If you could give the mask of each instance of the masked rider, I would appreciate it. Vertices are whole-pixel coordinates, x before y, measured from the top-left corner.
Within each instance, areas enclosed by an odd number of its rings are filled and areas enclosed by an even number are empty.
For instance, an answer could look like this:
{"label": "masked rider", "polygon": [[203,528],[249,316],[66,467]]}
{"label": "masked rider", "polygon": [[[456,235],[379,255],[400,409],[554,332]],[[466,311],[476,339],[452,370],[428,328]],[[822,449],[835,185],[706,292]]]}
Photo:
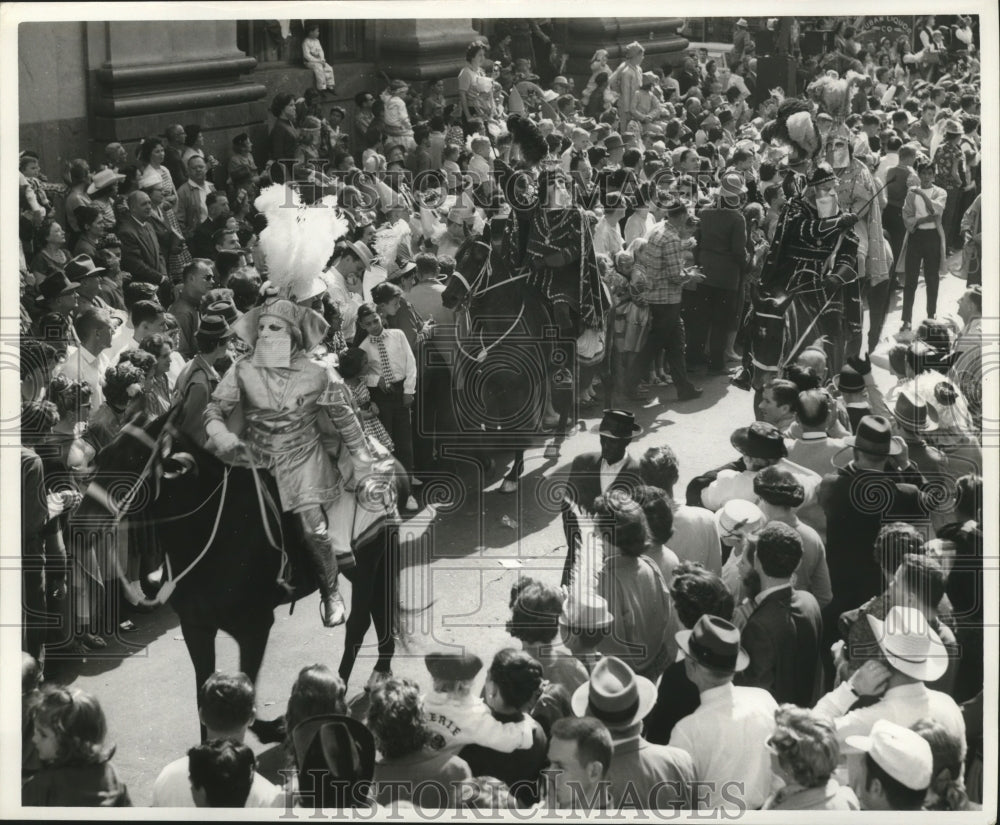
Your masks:
{"label": "masked rider", "polygon": [[[283,299],[274,299],[249,311],[236,326],[239,334],[254,347],[253,356],[241,359],[226,373],[213,394],[205,414],[208,445],[222,457],[234,456],[244,444],[256,466],[268,469],[275,477],[283,511],[299,514],[309,554],[319,576],[323,625],[333,627],[345,621],[345,607],[338,590],[338,571],[354,567],[349,532],[328,523],[326,510],[345,492],[345,475],[353,469],[355,479],[361,478],[374,461],[347,390],[328,367],[308,355],[326,333],[327,323],[317,312]],[[239,404],[245,424],[242,441],[226,424]],[[330,457],[338,451],[334,442],[341,441],[340,461]]]}

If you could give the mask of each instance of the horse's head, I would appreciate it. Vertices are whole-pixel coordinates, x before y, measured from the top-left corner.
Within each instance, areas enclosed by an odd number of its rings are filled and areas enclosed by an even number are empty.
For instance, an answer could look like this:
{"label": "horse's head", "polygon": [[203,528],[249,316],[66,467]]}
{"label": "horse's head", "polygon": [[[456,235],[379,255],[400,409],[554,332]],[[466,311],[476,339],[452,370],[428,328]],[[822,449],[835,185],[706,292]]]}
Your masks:
{"label": "horse's head", "polygon": [[476,284],[486,267],[491,251],[491,246],[478,235],[467,238],[458,249],[455,256],[456,263],[455,270],[449,279],[442,297],[442,302],[445,308],[452,310],[470,298]]}
{"label": "horse's head", "polygon": [[86,523],[93,528],[108,521],[138,514],[156,499],[163,479],[173,479],[196,470],[194,459],[177,441],[187,441],[172,424],[173,410],[155,419],[143,414],[138,415],[122,426],[117,437],[96,455],[96,473],[88,486],[83,500],[74,517],[74,521]]}

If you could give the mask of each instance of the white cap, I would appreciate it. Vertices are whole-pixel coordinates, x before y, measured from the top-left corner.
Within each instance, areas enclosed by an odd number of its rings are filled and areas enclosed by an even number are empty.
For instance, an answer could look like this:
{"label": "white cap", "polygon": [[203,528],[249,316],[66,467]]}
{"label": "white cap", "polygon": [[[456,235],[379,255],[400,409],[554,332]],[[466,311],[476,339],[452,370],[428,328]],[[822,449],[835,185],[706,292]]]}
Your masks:
{"label": "white cap", "polygon": [[873,760],[889,775],[908,788],[917,791],[927,789],[931,782],[933,770],[933,756],[929,743],[916,732],[885,719],[874,722],[869,736],[852,735],[845,738],[845,743],[850,747],[870,754]]}

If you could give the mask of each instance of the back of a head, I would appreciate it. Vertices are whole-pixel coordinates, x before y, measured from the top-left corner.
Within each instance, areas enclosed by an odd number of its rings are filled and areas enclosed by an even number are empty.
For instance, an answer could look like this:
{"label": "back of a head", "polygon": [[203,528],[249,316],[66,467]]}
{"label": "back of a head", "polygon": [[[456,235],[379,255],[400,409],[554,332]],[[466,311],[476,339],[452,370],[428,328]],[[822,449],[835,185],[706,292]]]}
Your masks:
{"label": "back of a head", "polygon": [[828,394],[824,390],[812,389],[799,394],[796,409],[796,415],[803,428],[824,428],[830,411],[830,403]]}
{"label": "back of a head", "polygon": [[188,750],[189,777],[193,794],[198,802],[203,800],[205,807],[224,808],[241,808],[245,806],[253,783],[256,761],[252,750],[246,745],[234,739],[215,739],[203,743]]}
{"label": "back of a head", "polygon": [[786,579],[792,576],[802,559],[802,538],[796,530],[783,522],[769,522],[756,536],[755,555],[764,573],[773,578]]}
{"label": "back of a head", "polygon": [[671,498],[667,492],[660,488],[652,486],[640,486],[634,490],[635,496],[642,509],[645,516],[651,537],[657,543],[663,545],[667,543],[673,534],[673,526],[674,518]]}
{"label": "back of a head", "polygon": [[598,528],[604,533],[606,540],[624,556],[639,557],[649,544],[650,538],[648,523],[640,505],[628,495],[610,489],[608,494],[597,498],[594,503],[594,510],[597,515]]}
{"label": "back of a head", "polygon": [[614,750],[611,734],[603,722],[593,717],[586,716],[582,717],[563,717],[553,723],[549,738],[575,742],[577,749],[577,759],[580,765],[585,767],[594,762],[600,763],[602,767],[601,777],[605,777],[610,766]]}
{"label": "back of a head", "polygon": [[520,709],[525,707],[536,693],[542,682],[542,669],[540,664],[526,652],[507,647],[496,654],[490,667],[489,674],[499,693],[502,700],[508,707]]}
{"label": "back of a head", "polygon": [[156,321],[156,319],[164,314],[164,308],[158,303],[151,300],[138,300],[132,307],[130,313],[130,318],[133,328],[137,328],[142,324]]}
{"label": "back of a head", "polygon": [[645,483],[662,489],[668,492],[672,491],[679,478],[679,468],[676,455],[670,447],[665,445],[648,448],[640,460],[640,475]]}
{"label": "back of a head", "polygon": [[818,374],[812,367],[801,364],[793,364],[786,368],[784,375],[785,378],[795,384],[800,393],[810,390],[820,388],[822,383]]}
{"label": "back of a head", "polygon": [[889,576],[893,575],[906,555],[923,555],[925,551],[924,537],[913,525],[903,522],[893,522],[882,527],[877,535],[873,550],[874,558],[882,570]]}
{"label": "back of a head", "polygon": [[301,669],[291,690],[286,713],[286,728],[290,733],[297,724],[311,717],[332,714],[345,715],[347,711],[345,700],[346,688],[343,680],[326,665],[315,664]]}
{"label": "back of a head", "polygon": [[211,675],[200,688],[198,696],[198,707],[202,721],[209,730],[227,733],[237,731],[248,726],[254,717],[255,697],[254,685],[244,673],[227,673],[219,671]]}
{"label": "back of a head", "polygon": [[519,588],[512,600],[511,616],[506,625],[507,631],[510,635],[526,644],[542,644],[551,643],[559,632],[559,619],[562,612],[564,598],[562,592],[559,588],[536,581],[531,581]]}
{"label": "back of a head", "polygon": [[712,615],[727,621],[731,621],[735,605],[733,596],[720,577],[697,562],[684,561],[676,567],[670,585],[670,590],[679,619],[686,629],[691,629],[703,615]]}
{"label": "back of a head", "polygon": [[896,377],[905,377],[907,369],[907,359],[908,345],[898,343],[891,346],[887,354],[890,370]]}
{"label": "back of a head", "polygon": [[908,554],[903,556],[899,571],[905,590],[921,602],[921,612],[926,613],[937,608],[945,594],[946,578],[945,572],[934,557],[924,554]]}

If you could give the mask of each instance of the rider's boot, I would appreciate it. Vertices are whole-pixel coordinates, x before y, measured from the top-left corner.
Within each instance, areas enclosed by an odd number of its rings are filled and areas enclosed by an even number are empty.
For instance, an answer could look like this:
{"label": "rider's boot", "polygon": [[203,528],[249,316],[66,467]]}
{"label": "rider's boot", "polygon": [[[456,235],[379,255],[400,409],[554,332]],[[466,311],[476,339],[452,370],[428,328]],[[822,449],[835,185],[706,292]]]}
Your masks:
{"label": "rider's boot", "polygon": [[[319,581],[321,621],[325,627],[334,627],[346,621],[346,609],[338,587],[338,566],[322,512],[320,508],[311,508],[309,512],[302,512],[306,547]],[[317,511],[322,524],[316,524],[316,514],[312,511]]]}

